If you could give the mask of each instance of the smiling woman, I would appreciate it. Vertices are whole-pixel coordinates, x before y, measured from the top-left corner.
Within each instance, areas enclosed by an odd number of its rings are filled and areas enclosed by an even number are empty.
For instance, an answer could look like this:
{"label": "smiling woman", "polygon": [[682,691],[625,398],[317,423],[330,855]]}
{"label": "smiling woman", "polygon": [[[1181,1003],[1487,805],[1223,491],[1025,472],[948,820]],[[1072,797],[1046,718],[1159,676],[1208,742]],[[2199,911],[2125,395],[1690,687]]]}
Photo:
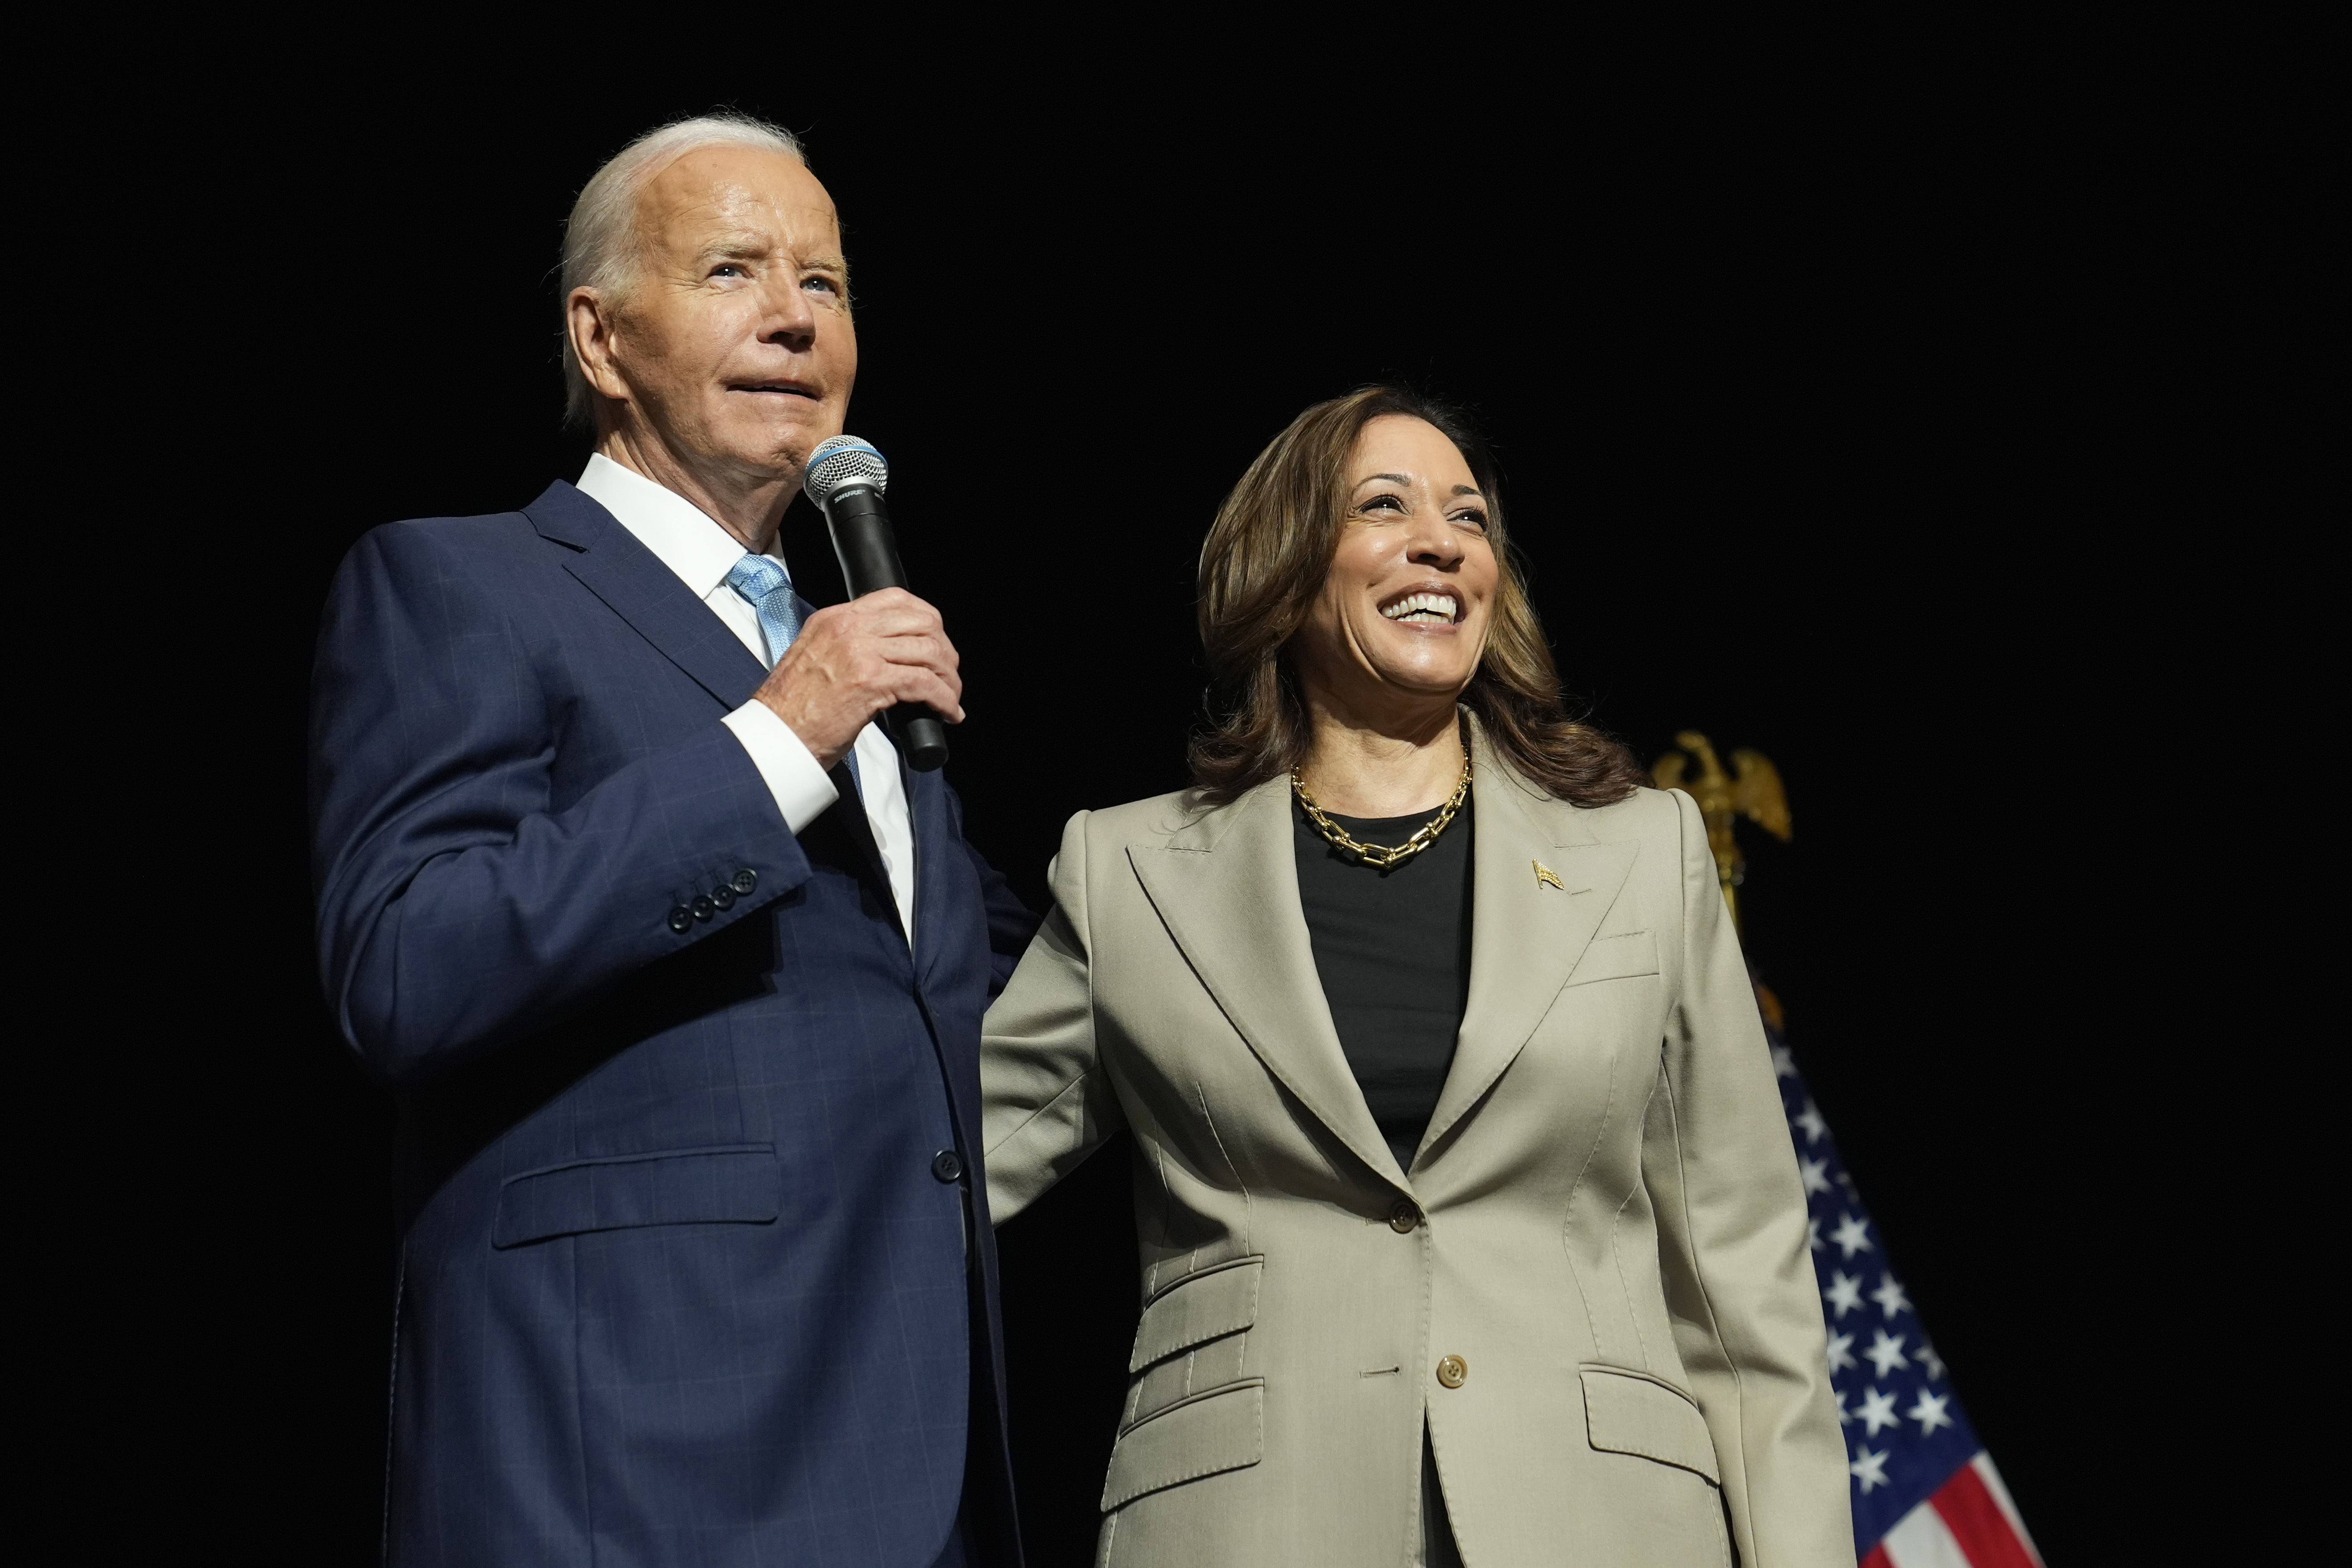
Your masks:
{"label": "smiling woman", "polygon": [[[1199,626],[1220,713],[1191,748],[1192,771],[1203,798],[1220,805],[1307,762],[1316,728],[1302,675],[1314,670],[1312,686],[1350,708],[1381,700],[1398,679],[1421,690],[1447,686],[1443,702],[1419,702],[1441,725],[1450,723],[1456,692],[1517,770],[1580,806],[1622,800],[1647,777],[1622,747],[1568,715],[1548,644],[1509,549],[1493,461],[1460,412],[1400,388],[1374,387],[1308,409],[1266,447],[1221,508],[1202,551]],[[1434,604],[1404,605],[1414,593],[1453,597],[1452,629],[1426,642],[1334,635],[1369,594],[1381,616],[1435,632]],[[1435,553],[1417,552],[1411,519],[1444,517]]]}
{"label": "smiling woman", "polygon": [[1055,910],[985,1022],[986,1179],[997,1223],[1017,1215],[1122,1125],[1134,1129],[1143,1314],[1105,1489],[1098,1562],[1118,1565],[1543,1563],[1630,1568],[1750,1563],[1851,1568],[1845,1474],[1798,1173],[1754,1002],[1692,798],[1649,789],[1627,752],[1564,712],[1549,650],[1507,549],[1492,462],[1457,414],[1403,392],[1375,387],[1307,410],[1255,460],[1215,518],[1201,559],[1201,634],[1226,708],[1193,747],[1195,789],[1073,818],[1054,871]]}

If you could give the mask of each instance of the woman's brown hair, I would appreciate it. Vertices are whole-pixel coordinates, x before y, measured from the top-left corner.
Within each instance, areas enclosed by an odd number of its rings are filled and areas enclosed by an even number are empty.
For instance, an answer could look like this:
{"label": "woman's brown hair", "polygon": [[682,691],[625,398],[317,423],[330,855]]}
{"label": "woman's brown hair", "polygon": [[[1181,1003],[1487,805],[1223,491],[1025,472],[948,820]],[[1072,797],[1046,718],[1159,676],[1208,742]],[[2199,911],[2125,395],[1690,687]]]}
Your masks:
{"label": "woman's brown hair", "polygon": [[1567,713],[1554,661],[1506,533],[1494,463],[1482,440],[1459,411],[1408,390],[1376,385],[1307,408],[1259,455],[1223,502],[1204,542],[1199,568],[1199,626],[1211,679],[1209,723],[1192,741],[1188,756],[1198,796],[1219,805],[1303,763],[1311,747],[1311,726],[1286,647],[1325,585],[1344,524],[1348,495],[1346,464],[1363,428],[1374,419],[1393,414],[1421,419],[1445,435],[1460,451],[1484,495],[1500,576],[1486,647],[1461,701],[1478,716],[1492,744],[1518,773],[1570,805],[1592,807],[1623,799],[1649,777],[1622,745]]}

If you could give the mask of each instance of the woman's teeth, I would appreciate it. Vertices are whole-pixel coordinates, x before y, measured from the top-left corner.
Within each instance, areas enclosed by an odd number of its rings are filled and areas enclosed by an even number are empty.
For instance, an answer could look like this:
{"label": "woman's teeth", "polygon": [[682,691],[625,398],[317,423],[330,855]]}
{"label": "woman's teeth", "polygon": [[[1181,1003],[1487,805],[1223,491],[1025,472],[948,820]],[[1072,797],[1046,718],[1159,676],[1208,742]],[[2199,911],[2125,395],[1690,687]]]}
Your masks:
{"label": "woman's teeth", "polygon": [[1381,612],[1386,618],[1403,621],[1454,623],[1458,616],[1458,600],[1448,595],[1416,593],[1385,607]]}

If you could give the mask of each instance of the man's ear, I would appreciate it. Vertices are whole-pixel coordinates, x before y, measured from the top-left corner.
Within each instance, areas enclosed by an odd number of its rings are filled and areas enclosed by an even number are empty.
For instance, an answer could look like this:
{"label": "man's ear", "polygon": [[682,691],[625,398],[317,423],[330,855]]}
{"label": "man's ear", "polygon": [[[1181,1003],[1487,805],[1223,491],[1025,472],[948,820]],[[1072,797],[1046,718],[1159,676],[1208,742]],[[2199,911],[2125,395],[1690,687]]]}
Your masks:
{"label": "man's ear", "polygon": [[611,301],[597,289],[585,286],[573,289],[566,300],[566,330],[573,352],[588,386],[600,396],[615,401],[627,401],[629,388],[616,363],[615,338],[620,324]]}

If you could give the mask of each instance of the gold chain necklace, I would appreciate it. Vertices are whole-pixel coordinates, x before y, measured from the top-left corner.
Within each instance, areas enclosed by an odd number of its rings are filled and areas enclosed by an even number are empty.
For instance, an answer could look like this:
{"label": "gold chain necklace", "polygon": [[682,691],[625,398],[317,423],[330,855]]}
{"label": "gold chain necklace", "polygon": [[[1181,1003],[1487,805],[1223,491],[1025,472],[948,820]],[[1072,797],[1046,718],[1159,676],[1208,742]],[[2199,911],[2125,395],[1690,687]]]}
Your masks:
{"label": "gold chain necklace", "polygon": [[1396,866],[1429,847],[1452,821],[1468,795],[1473,781],[1471,752],[1465,740],[1463,748],[1463,770],[1455,789],[1435,816],[1402,845],[1392,847],[1360,842],[1337,825],[1317,804],[1296,766],[1290,777],[1297,800],[1309,819],[1327,840],[1339,848],[1355,855],[1366,865],[1383,869]]}

